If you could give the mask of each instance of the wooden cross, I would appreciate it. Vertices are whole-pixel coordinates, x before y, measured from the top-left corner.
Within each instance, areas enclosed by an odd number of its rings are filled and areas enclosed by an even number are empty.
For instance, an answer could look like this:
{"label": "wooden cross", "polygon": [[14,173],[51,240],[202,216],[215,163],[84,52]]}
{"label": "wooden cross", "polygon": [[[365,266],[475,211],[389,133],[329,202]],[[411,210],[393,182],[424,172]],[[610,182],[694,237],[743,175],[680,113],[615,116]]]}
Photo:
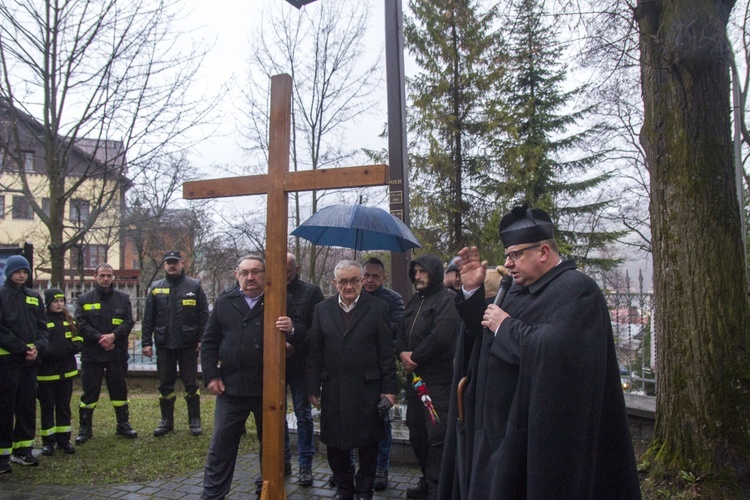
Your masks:
{"label": "wooden cross", "polygon": [[271,96],[268,174],[189,182],[183,185],[184,199],[197,199],[264,194],[268,197],[264,315],[264,366],[262,454],[263,486],[261,499],[285,499],[283,456],[284,452],[284,429],[283,424],[286,396],[285,365],[285,343],[283,334],[275,328],[276,318],[286,315],[286,275],[288,192],[383,185],[388,184],[388,166],[381,165],[289,172],[292,80],[288,74],[273,76],[271,80]]}

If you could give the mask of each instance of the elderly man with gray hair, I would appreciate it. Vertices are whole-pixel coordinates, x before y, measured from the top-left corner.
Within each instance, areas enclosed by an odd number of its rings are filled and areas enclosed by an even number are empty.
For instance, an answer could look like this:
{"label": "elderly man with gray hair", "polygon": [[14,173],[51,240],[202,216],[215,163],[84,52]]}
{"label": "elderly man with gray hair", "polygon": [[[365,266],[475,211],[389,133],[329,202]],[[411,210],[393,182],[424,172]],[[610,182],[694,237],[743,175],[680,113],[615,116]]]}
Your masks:
{"label": "elderly man with gray hair", "polygon": [[[362,293],[363,268],[357,261],[345,260],[338,263],[334,270],[334,283],[339,293],[317,305],[308,338],[309,347],[306,371],[307,388],[310,402],[321,409],[321,441],[327,445],[327,457],[337,485],[335,499],[344,500],[372,498],[379,441],[383,433],[383,417],[394,402],[397,388],[391,324],[389,320],[388,307],[383,301]],[[355,477],[350,468],[350,451],[353,447],[359,450],[359,469]]]}

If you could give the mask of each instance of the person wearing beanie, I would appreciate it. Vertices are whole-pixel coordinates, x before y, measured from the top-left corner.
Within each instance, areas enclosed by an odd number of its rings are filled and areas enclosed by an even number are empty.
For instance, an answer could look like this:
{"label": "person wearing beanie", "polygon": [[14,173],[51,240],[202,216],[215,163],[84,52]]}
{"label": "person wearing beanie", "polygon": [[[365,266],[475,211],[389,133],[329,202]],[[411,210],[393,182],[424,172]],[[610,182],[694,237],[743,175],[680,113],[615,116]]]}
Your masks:
{"label": "person wearing beanie", "polygon": [[35,466],[39,464],[32,452],[36,423],[36,404],[35,399],[38,356],[44,352],[48,343],[48,334],[43,302],[39,294],[25,286],[32,269],[24,256],[14,255],[7,259],[5,267],[5,282],[0,288],[0,409],[0,474],[12,472],[11,462],[24,466]]}
{"label": "person wearing beanie", "polygon": [[95,285],[93,289],[79,296],[75,316],[80,334],[84,341],[81,354],[82,392],[79,408],[79,431],[75,440],[77,444],[83,444],[93,437],[93,414],[100,396],[102,381],[105,376],[110,399],[115,411],[117,423],[115,433],[125,438],[132,439],[139,437],[130,424],[129,419],[128,390],[126,382],[129,355],[128,350],[128,338],[133,327],[132,306],[128,295],[117,290],[112,286],[113,278],[113,269],[111,265],[104,263],[98,265],[95,270]]}
{"label": "person wearing beanie", "polygon": [[577,269],[573,260],[563,260],[559,254],[553,222],[545,211],[524,206],[516,207],[500,220],[500,238],[505,251],[505,265],[514,281],[499,303],[485,303],[486,261],[481,261],[477,247],[461,249],[459,267],[463,288],[456,298],[457,309],[466,326],[466,335],[474,338],[465,392],[455,391],[456,401],[464,407],[462,440],[453,440],[450,432],[446,442],[456,442],[455,468],[443,467],[439,498],[574,498],[641,499],[640,491],[607,303],[597,283]]}
{"label": "person wearing beanie", "polygon": [[153,433],[155,437],[163,436],[174,429],[174,411],[176,399],[175,386],[179,366],[179,372],[185,392],[185,399],[188,412],[188,423],[192,435],[197,436],[202,434],[199,385],[197,379],[198,354],[201,341],[209,316],[207,299],[199,281],[185,275],[183,260],[180,252],[172,249],[164,254],[163,265],[166,273],[166,277],[153,283],[148,292],[142,324],[142,351],[145,356],[152,358],[154,341],[157,348],[157,369],[159,380],[159,400],[161,419]]}
{"label": "person wearing beanie", "polygon": [[[448,424],[447,413],[449,404],[456,336],[460,321],[454,303],[455,292],[444,287],[443,267],[439,258],[433,255],[423,255],[410,263],[409,277],[417,290],[408,303],[397,335],[395,353],[407,373],[406,394],[408,408],[406,422],[409,432],[409,439],[423,473],[418,485],[407,490],[407,498],[436,498],[446,430]],[[434,409],[425,406],[422,391],[426,387]]]}
{"label": "person wearing beanie", "polygon": [[40,406],[41,417],[42,455],[49,456],[54,455],[55,445],[66,454],[74,454],[75,450],[70,441],[71,435],[71,402],[73,387],[73,380],[78,374],[77,364],[75,355],[82,350],[83,338],[79,336],[75,320],[65,306],[66,301],[64,292],[58,288],[49,288],[44,291],[49,334],[48,347],[40,357],[41,363],[38,369],[37,378],[38,385],[37,396]]}

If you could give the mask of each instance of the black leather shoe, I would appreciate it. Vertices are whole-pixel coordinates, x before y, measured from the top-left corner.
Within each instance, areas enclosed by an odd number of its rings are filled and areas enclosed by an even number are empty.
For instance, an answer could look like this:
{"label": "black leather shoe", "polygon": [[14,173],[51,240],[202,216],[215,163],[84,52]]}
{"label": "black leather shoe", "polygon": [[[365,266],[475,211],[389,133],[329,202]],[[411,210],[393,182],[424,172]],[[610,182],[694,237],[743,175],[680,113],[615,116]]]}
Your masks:
{"label": "black leather shoe", "polygon": [[388,471],[381,469],[376,470],[374,485],[373,488],[376,491],[382,491],[386,489],[388,485]]}
{"label": "black leather shoe", "polygon": [[60,443],[58,444],[58,448],[64,452],[66,454],[75,454],[75,449],[71,443],[69,442],[63,442],[65,443]]}
{"label": "black leather shoe", "polygon": [[300,469],[299,478],[299,485],[303,487],[308,487],[312,486],[313,482],[313,477],[311,469],[304,468],[306,469]]}
{"label": "black leather shoe", "polygon": [[54,444],[44,444],[42,447],[41,455],[46,456],[53,456],[54,454]]}
{"label": "black leather shoe", "polygon": [[421,477],[417,486],[412,488],[408,488],[406,492],[407,498],[423,498],[427,497],[428,493],[428,488],[424,477]]}

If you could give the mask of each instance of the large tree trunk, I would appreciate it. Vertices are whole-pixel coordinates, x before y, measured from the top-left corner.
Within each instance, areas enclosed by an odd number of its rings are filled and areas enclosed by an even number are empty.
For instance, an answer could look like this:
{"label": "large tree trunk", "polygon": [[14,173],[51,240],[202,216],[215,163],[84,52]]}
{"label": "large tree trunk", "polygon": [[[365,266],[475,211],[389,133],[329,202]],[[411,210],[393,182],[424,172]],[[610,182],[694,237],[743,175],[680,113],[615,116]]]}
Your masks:
{"label": "large tree trunk", "polygon": [[636,14],[640,31],[641,65],[645,120],[641,135],[651,176],[651,223],[653,242],[655,306],[655,330],[657,342],[657,417],[655,435],[650,452],[657,469],[673,476],[681,470],[708,481],[702,485],[708,495],[719,473],[727,475],[738,485],[747,488],[750,447],[750,367],[747,284],[732,155],[729,64],[730,50],[726,35],[727,21],[735,0],[639,0]]}

